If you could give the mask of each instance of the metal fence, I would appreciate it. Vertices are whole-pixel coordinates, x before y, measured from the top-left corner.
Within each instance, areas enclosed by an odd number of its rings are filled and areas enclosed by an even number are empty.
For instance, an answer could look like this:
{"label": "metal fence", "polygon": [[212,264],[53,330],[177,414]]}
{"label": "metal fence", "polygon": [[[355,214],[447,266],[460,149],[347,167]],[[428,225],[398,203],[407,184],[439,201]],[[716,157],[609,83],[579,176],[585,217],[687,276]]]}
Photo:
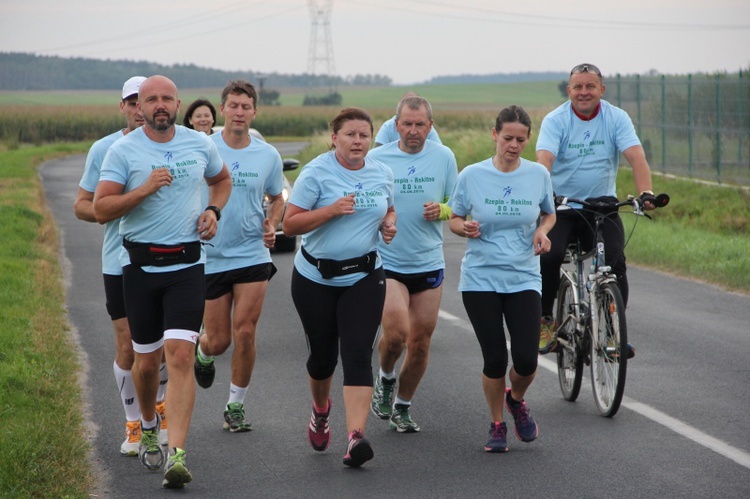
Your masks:
{"label": "metal fence", "polygon": [[741,72],[733,75],[652,76],[616,77],[607,81],[607,99],[626,110],[632,119],[643,145],[652,170],[675,175],[733,184],[750,185],[750,76]]}

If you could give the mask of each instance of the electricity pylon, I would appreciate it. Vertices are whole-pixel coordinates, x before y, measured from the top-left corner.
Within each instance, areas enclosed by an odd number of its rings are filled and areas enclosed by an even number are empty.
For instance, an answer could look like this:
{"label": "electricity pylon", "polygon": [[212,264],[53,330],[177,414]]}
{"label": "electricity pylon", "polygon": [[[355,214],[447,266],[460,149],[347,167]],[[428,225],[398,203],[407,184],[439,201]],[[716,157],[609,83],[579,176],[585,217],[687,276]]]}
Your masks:
{"label": "electricity pylon", "polygon": [[311,27],[308,60],[308,73],[314,76],[328,76],[329,85],[332,87],[335,70],[334,57],[330,26],[333,0],[326,0],[319,2],[312,0],[308,0],[308,4],[311,18]]}

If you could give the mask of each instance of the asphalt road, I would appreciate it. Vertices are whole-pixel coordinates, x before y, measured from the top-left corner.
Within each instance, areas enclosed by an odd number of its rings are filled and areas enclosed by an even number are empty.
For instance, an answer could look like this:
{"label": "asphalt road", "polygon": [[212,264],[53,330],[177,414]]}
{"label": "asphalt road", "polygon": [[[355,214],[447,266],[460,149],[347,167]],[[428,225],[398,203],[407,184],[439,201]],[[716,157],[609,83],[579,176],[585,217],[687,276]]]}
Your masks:
{"label": "asphalt road", "polygon": [[222,430],[222,412],[228,396],[229,354],[217,358],[217,381],[208,391],[199,388],[187,448],[193,482],[182,491],[161,491],[162,474],[148,473],[136,459],[118,455],[124,428],[123,413],[112,374],[114,348],[112,328],[105,310],[100,265],[101,227],[74,219],[72,207],[85,157],[75,156],[43,164],[40,171],[50,208],[60,229],[69,318],[76,340],[80,343],[89,418],[88,435],[93,445],[92,466],[101,484],[91,494],[104,497],[136,497],[179,494],[194,497],[499,497],[750,497],[750,374],[746,358],[750,351],[749,296],[727,293],[715,287],[636,268],[630,270],[631,299],[628,311],[630,338],[637,348],[637,357],[629,363],[626,398],[616,418],[599,417],[586,376],[579,401],[570,404],[561,398],[553,357],[542,357],[537,377],[526,397],[541,430],[538,440],[528,445],[509,436],[509,454],[487,454],[482,450],[490,420],[480,385],[481,356],[456,288],[465,241],[446,232],[446,279],[441,314],[433,341],[430,366],[414,401],[413,416],[423,429],[419,434],[397,434],[371,415],[366,432],[374,447],[375,458],[360,469],[349,469],[341,464],[346,444],[340,372],[334,380],[331,447],[324,453],[313,452],[305,438],[311,403],[305,370],[306,344],[289,292],[293,253],[273,255],[279,271],[269,286],[258,334],[258,357],[246,404],[255,431],[234,435]]}

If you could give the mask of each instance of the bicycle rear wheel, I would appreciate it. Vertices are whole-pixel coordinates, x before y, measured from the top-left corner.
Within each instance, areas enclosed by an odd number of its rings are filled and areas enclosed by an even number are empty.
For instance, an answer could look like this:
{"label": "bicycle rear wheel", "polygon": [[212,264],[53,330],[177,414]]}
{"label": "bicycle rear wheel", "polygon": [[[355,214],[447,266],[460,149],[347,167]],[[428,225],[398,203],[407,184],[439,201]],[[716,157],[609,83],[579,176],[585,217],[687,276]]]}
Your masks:
{"label": "bicycle rear wheel", "polygon": [[627,333],[625,309],[619,286],[614,283],[603,283],[597,292],[596,323],[592,325],[591,358],[591,373],[594,398],[600,412],[603,416],[612,417],[617,413],[623,397],[627,366]]}
{"label": "bicycle rear wheel", "polygon": [[558,327],[556,335],[558,339],[557,352],[557,362],[559,383],[563,397],[568,401],[575,401],[580,393],[583,369],[583,353],[580,348],[580,342],[576,330],[578,323],[579,311],[576,304],[574,287],[568,279],[562,279],[560,285],[557,298],[556,321]]}

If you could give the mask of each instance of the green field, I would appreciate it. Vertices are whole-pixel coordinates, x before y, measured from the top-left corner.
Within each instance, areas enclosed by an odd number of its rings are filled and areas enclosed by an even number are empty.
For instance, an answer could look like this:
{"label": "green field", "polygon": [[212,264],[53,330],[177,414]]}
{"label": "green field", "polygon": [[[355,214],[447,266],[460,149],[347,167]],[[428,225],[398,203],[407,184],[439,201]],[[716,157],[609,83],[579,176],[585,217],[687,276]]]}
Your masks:
{"label": "green field", "polygon": [[[380,87],[343,87],[339,89],[343,99],[343,105],[361,107],[370,110],[395,110],[396,105],[402,94],[408,91],[414,91],[430,100],[436,112],[440,110],[465,110],[470,111],[490,108],[498,110],[511,104],[532,108],[540,107],[549,108],[564,101],[557,87],[558,81],[546,82],[500,84],[426,85]],[[111,91],[0,91],[0,106],[81,106],[116,105],[119,101],[119,88]],[[207,88],[205,89],[184,89],[179,92],[184,105],[200,97],[205,97],[218,104],[221,88]],[[297,107],[302,105],[302,101],[308,90],[297,88],[274,89],[280,92],[281,107]]]}

